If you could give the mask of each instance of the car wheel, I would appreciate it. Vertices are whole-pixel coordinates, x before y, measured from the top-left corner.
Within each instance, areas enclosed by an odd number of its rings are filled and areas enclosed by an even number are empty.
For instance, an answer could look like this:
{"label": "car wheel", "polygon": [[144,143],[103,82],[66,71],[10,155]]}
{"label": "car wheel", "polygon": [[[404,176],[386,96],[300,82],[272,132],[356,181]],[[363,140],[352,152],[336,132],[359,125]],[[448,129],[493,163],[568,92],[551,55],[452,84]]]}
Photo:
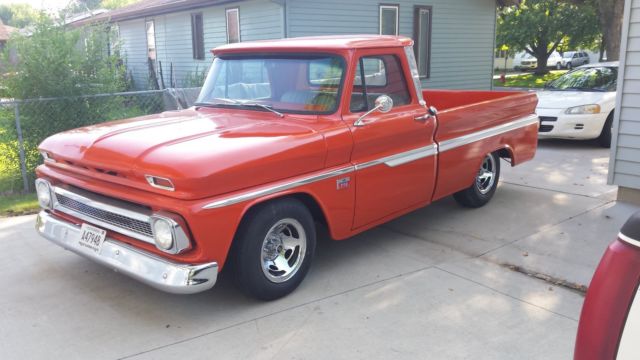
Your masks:
{"label": "car wheel", "polygon": [[561,70],[562,69],[562,65],[559,61],[556,65],[556,69],[559,70]]}
{"label": "car wheel", "polygon": [[251,211],[243,220],[235,240],[234,257],[233,261],[236,284],[246,295],[262,300],[272,300],[283,297],[297,288],[308,272],[315,251],[316,237],[315,225],[312,215],[304,204],[295,199],[283,199],[261,205]]}
{"label": "car wheel", "polygon": [[568,64],[567,62],[566,68],[569,70],[573,69],[572,68],[572,64],[570,61]]}
{"label": "car wheel", "polygon": [[463,206],[473,208],[482,207],[490,201],[496,191],[500,173],[500,159],[496,153],[491,153],[486,155],[476,176],[474,183],[468,188],[454,194],[454,199]]}
{"label": "car wheel", "polygon": [[610,148],[611,145],[612,133],[613,120],[614,112],[611,112],[604,124],[603,128],[600,135],[597,140],[600,146],[604,147],[605,148]]}

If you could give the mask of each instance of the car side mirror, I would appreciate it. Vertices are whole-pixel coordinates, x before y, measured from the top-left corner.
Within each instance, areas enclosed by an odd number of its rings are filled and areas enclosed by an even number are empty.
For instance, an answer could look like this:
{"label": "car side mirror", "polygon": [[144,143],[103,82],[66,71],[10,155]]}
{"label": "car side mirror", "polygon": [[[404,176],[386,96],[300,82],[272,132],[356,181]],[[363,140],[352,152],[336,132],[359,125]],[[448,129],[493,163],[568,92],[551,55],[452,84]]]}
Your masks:
{"label": "car side mirror", "polygon": [[353,125],[357,127],[360,127],[372,122],[374,121],[366,122],[363,120],[372,113],[378,111],[382,113],[388,113],[393,107],[393,100],[389,96],[385,95],[381,95],[376,98],[373,108],[358,118],[358,119]]}

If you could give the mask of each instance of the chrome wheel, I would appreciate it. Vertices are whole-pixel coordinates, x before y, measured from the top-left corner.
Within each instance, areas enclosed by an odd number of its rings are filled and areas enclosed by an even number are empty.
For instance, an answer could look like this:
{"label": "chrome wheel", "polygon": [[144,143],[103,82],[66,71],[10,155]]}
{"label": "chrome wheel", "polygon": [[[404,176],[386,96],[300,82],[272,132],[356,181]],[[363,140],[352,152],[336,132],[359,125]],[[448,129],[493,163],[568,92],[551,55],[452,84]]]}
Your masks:
{"label": "chrome wheel", "polygon": [[482,165],[479,170],[476,179],[476,185],[480,193],[484,195],[488,193],[493,187],[496,180],[496,173],[497,169],[495,157],[490,154],[484,158]]}
{"label": "chrome wheel", "polygon": [[307,239],[305,231],[301,223],[295,219],[287,218],[279,221],[271,227],[263,241],[261,256],[261,265],[263,273],[269,281],[276,283],[282,283],[293,277],[300,268],[303,262],[305,256],[307,244]]}

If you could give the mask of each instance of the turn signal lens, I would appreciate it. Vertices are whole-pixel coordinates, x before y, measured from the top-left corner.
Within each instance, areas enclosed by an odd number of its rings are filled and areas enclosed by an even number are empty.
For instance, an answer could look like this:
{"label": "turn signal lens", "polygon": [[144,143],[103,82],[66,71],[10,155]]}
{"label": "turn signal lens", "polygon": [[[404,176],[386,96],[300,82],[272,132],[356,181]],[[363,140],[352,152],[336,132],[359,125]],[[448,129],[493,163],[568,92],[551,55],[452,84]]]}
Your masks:
{"label": "turn signal lens", "polygon": [[145,177],[148,183],[152,186],[156,188],[159,188],[165,190],[172,191],[176,190],[171,180],[170,179],[156,176],[149,175],[145,175]]}

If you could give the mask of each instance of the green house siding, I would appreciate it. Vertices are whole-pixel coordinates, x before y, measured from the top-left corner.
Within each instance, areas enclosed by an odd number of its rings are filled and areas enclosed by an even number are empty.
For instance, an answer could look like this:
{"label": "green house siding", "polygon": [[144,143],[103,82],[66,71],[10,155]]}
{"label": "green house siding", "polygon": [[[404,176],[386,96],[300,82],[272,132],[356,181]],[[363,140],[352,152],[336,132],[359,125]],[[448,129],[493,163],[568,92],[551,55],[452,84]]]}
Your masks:
{"label": "green house siding", "polygon": [[[346,34],[379,34],[379,4],[399,4],[399,33],[413,38],[414,16],[414,6],[431,6],[432,12],[430,78],[423,80],[423,86],[431,88],[490,89],[492,81],[493,53],[495,30],[495,0],[374,1],[370,0],[252,0],[231,2],[221,5],[149,17],[146,20],[155,20],[157,59],[162,65],[165,83],[168,87],[171,64],[177,87],[191,85],[183,80],[193,73],[207,69],[213,58],[208,50],[226,43],[226,29],[225,8],[239,8],[241,40],[245,41],[319,35]],[[146,88],[148,84],[148,70],[146,48],[145,18],[118,22],[126,62],[137,88]],[[206,55],[204,60],[193,60],[191,34],[191,13],[203,13],[204,40]]]}
{"label": "green house siding", "polygon": [[430,78],[423,81],[423,85],[430,88],[490,89],[493,63],[493,46],[495,34],[495,0],[446,0],[416,1],[326,0],[322,1],[308,0],[290,0],[287,4],[287,33],[288,37],[338,34],[379,34],[379,4],[393,4],[399,6],[399,33],[413,38],[414,20],[414,6],[432,6],[432,17]]}
{"label": "green house siding", "polygon": [[637,199],[640,199],[640,0],[626,1],[621,45],[620,64],[617,93],[616,112],[614,120],[613,138],[609,168],[609,183],[630,189],[634,189]]}
{"label": "green house siding", "polygon": [[[169,86],[171,67],[178,87],[193,86],[185,80],[191,75],[207,70],[212,60],[210,50],[227,42],[226,31],[226,8],[239,8],[241,41],[247,41],[280,38],[284,37],[282,6],[267,0],[254,0],[233,3],[222,6],[209,7],[181,12],[177,12],[140,19],[118,22],[123,54],[126,60],[127,68],[132,75],[136,89],[147,89],[148,83],[147,47],[145,28],[145,21],[153,20],[155,25],[156,50],[158,65],[162,63],[162,69],[165,85]],[[205,60],[193,59],[191,28],[191,17],[192,13],[202,13],[203,19],[205,54]]]}

